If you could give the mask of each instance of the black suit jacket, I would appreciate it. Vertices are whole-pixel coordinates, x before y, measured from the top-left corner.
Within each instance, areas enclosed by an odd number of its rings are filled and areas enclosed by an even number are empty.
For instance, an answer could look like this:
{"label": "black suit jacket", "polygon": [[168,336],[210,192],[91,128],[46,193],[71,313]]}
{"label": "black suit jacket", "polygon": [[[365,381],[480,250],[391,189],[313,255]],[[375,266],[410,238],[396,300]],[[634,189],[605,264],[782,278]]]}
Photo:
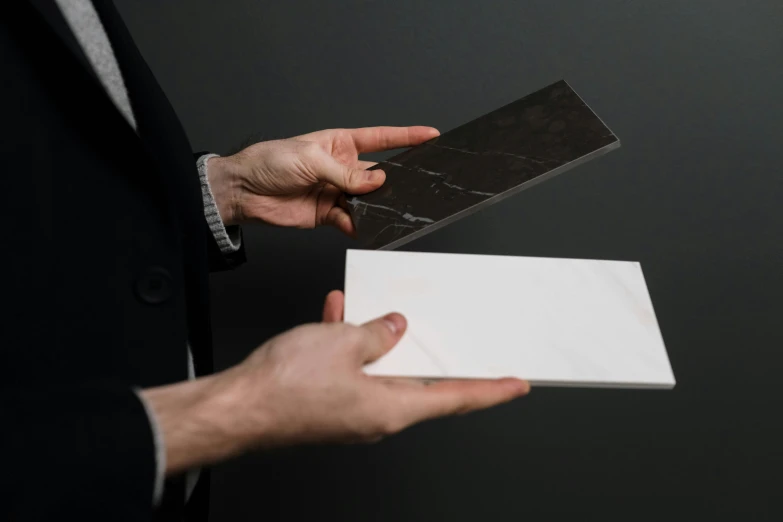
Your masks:
{"label": "black suit jacket", "polygon": [[[2,112],[0,155],[0,217],[3,314],[0,320],[0,450],[4,459],[0,478],[0,520],[70,519],[147,520],[162,514],[153,512],[154,446],[148,418],[133,390],[187,379],[186,342],[191,343],[197,374],[212,372],[208,299],[208,270],[231,268],[244,260],[243,252],[223,257],[206,224],[194,156],[181,124],[133,42],[113,5],[108,0],[95,1],[124,77],[138,126],[138,134],[128,125],[104,91],[57,7],[51,0],[9,1],[0,20],[0,105]],[[163,511],[167,519],[183,518],[182,480],[169,481]],[[205,518],[208,481],[202,480],[189,505]]]}

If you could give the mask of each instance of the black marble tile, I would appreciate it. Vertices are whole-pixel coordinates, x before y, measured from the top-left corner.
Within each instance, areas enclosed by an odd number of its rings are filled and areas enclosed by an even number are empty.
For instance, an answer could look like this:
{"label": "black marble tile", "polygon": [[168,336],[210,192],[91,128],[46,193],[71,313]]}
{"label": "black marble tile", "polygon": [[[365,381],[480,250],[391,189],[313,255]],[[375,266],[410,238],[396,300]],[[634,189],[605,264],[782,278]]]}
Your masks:
{"label": "black marble tile", "polygon": [[365,247],[375,249],[393,249],[503,199],[537,183],[620,146],[619,140],[568,85],[564,80],[555,83],[378,164],[388,174],[384,186],[369,194],[349,199],[351,215],[357,230],[359,240]]}

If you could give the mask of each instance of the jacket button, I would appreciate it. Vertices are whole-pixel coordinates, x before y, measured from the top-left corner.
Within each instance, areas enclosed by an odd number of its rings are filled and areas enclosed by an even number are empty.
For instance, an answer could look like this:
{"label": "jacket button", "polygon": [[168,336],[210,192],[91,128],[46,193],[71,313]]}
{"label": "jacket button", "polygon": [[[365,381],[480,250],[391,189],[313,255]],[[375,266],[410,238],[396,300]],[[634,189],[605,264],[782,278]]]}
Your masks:
{"label": "jacket button", "polygon": [[138,298],[143,302],[150,304],[160,304],[170,299],[172,295],[172,284],[171,277],[168,271],[160,267],[150,267],[135,281],[135,291]]}

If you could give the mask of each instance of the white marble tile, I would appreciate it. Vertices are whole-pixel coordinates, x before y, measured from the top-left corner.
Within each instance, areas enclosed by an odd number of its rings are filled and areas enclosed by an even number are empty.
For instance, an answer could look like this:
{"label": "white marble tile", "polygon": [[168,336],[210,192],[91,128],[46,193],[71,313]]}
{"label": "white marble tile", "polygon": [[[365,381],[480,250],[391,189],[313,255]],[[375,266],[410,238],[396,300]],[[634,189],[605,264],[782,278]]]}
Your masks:
{"label": "white marble tile", "polygon": [[437,378],[489,378],[512,376],[530,380],[533,385],[673,388],[675,380],[640,266],[636,262],[358,250],[348,250],[346,263],[345,300],[345,322],[360,324],[394,310],[405,315],[410,326],[398,345],[386,356],[365,368],[373,375]]}

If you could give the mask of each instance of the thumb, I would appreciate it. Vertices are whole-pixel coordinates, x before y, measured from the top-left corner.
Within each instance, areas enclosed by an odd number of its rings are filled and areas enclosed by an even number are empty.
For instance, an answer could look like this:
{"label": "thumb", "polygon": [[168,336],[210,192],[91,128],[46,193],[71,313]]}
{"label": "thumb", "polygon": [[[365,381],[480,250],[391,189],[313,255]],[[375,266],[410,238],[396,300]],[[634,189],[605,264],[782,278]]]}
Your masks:
{"label": "thumb", "polygon": [[403,335],[407,327],[407,321],[403,316],[397,313],[392,313],[364,324],[361,327],[364,335],[361,352],[362,362],[366,364],[375,361],[392,349],[399,341]]}
{"label": "thumb", "polygon": [[318,179],[336,186],[345,193],[352,194],[362,194],[370,192],[379,188],[385,182],[385,173],[380,169],[368,170],[360,168],[353,168],[339,162],[327,154],[325,154],[321,162],[315,173]]}

